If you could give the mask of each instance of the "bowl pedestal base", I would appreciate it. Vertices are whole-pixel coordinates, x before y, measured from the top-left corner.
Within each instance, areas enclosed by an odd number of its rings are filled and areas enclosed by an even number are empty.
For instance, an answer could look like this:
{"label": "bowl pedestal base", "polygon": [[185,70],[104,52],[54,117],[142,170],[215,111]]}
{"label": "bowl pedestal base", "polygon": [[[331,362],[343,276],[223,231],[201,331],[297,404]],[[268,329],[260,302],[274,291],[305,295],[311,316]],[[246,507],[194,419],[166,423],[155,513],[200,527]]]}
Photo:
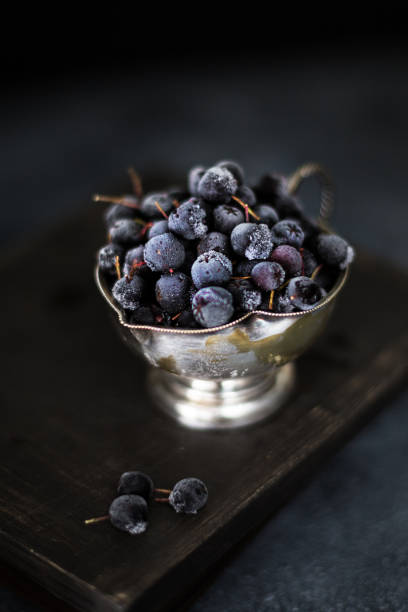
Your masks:
{"label": "bowl pedestal base", "polygon": [[178,422],[191,428],[208,429],[224,429],[249,425],[266,418],[273,414],[284,404],[294,387],[295,375],[295,367],[293,363],[289,363],[279,368],[272,368],[269,372],[254,376],[214,380],[206,380],[175,375],[158,368],[150,368],[148,387],[156,405]]}

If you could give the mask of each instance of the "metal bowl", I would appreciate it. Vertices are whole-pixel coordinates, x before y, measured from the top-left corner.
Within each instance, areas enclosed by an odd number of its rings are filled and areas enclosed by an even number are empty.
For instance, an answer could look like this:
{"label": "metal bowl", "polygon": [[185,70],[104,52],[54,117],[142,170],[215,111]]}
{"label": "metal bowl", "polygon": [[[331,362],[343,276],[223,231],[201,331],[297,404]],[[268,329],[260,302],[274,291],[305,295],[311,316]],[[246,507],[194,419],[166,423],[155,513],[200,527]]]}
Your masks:
{"label": "metal bowl", "polygon": [[[151,365],[149,388],[155,402],[159,407],[185,425],[198,428],[225,428],[251,424],[272,414],[285,402],[294,387],[294,360],[302,354],[322,332],[331,314],[337,297],[347,280],[348,268],[341,273],[335,285],[325,298],[309,311],[284,314],[261,311],[253,311],[230,323],[209,329],[193,329],[163,328],[145,325],[132,325],[126,322],[121,311],[116,304],[102,275],[96,267],[96,283],[104,298],[115,313],[115,320],[123,340],[131,349],[144,356]],[[326,222],[332,208],[328,177],[317,164],[308,164],[301,167],[288,181],[293,193],[305,177],[315,175],[321,179],[322,193],[319,223],[327,228]]]}

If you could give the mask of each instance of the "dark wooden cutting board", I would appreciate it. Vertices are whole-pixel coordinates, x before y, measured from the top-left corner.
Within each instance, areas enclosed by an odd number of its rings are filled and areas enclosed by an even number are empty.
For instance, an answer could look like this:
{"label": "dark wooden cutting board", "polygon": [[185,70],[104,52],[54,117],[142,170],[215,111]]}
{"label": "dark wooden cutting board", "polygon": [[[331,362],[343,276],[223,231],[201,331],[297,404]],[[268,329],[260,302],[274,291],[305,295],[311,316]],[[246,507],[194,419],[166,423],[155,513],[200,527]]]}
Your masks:
{"label": "dark wooden cutting board", "polygon": [[[268,516],[298,487],[301,480],[373,414],[384,398],[407,380],[408,348],[406,317],[408,306],[408,277],[379,259],[360,254],[326,333],[298,363],[297,392],[286,408],[269,421],[250,428],[224,432],[191,431],[176,425],[151,406],[145,389],[146,364],[134,357],[118,339],[105,304],[97,293],[92,277],[94,251],[104,239],[99,210],[92,208],[8,261],[3,267],[3,292],[0,336],[3,351],[0,396],[2,412],[0,476],[0,557],[79,610],[115,611],[134,609],[154,611],[174,607],[186,599],[205,573],[229,549]],[[141,537],[131,537],[115,530],[107,523],[85,527],[83,519],[104,514],[114,496],[119,474],[128,469],[141,469],[150,473],[158,487],[169,487],[183,476],[196,475],[207,482],[210,494],[208,506],[195,517],[179,516],[164,504],[151,507],[149,530]]]}

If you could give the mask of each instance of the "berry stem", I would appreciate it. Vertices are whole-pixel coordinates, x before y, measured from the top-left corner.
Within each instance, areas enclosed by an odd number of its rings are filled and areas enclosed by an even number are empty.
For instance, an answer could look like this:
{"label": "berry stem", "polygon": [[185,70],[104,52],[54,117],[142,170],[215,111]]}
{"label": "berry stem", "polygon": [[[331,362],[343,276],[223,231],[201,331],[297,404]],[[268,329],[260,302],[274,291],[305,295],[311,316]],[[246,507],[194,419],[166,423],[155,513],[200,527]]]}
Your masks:
{"label": "berry stem", "polygon": [[168,503],[169,499],[170,498],[154,498],[155,503],[156,502],[163,503]]}
{"label": "berry stem", "polygon": [[166,219],[168,219],[168,216],[160,205],[157,201],[155,201],[155,205],[164,217]]}
{"label": "berry stem", "polygon": [[115,258],[115,265],[116,273],[119,281],[121,278],[121,273],[119,259],[119,255],[116,255]]}
{"label": "berry stem", "polygon": [[139,205],[135,202],[125,196],[113,196],[98,194],[93,195],[93,202],[100,202],[118,204],[134,209],[139,209]]}
{"label": "berry stem", "polygon": [[183,312],[180,312],[178,313],[172,317],[171,318],[172,321],[176,320],[182,313]]}
{"label": "berry stem", "polygon": [[133,190],[135,194],[138,198],[141,198],[143,191],[141,178],[140,177],[133,167],[128,168],[128,172],[132,185]]}
{"label": "berry stem", "polygon": [[180,202],[176,199],[172,199],[174,200],[172,202],[174,207],[177,208],[180,206]]}
{"label": "berry stem", "polygon": [[170,494],[172,490],[166,489],[157,488],[155,489],[154,490],[155,493],[159,493]]}
{"label": "berry stem", "polygon": [[273,304],[273,302],[275,290],[271,290],[269,299],[269,303],[268,306],[269,310],[272,310]]}
{"label": "berry stem", "polygon": [[249,276],[232,276],[231,279],[234,280],[241,280],[250,279],[253,277]]}
{"label": "berry stem", "polygon": [[313,281],[314,280],[318,273],[319,273],[323,266],[323,264],[320,264],[314,269],[310,277]]}
{"label": "berry stem", "polygon": [[109,515],[106,515],[98,517],[88,519],[84,521],[84,524],[89,525],[89,524],[93,524],[105,521],[109,519],[110,518]]}
{"label": "berry stem", "polygon": [[242,206],[245,210],[247,216],[247,213],[251,215],[252,217],[258,221],[260,220],[260,218],[250,207],[237,197],[236,196],[232,196],[232,199]]}

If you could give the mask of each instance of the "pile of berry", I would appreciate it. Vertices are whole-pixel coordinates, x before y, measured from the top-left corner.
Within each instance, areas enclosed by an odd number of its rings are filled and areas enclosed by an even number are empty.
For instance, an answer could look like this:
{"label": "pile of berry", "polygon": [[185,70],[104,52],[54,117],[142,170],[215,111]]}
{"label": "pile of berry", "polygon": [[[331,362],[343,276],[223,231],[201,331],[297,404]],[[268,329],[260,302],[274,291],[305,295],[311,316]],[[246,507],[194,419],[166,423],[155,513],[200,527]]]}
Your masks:
{"label": "pile of berry", "polygon": [[[150,476],[140,471],[130,471],[122,474],[119,480],[117,491],[118,495],[111,504],[107,515],[85,520],[85,524],[93,524],[109,520],[113,526],[132,535],[137,535],[146,531],[148,524],[148,505],[152,500],[163,503],[168,503],[177,513],[194,514],[204,507],[208,499],[208,491],[204,482],[194,477],[185,478],[177,482],[172,489],[166,489],[156,488]],[[165,497],[154,497],[158,494],[165,494]]]}
{"label": "pile of berry", "polygon": [[301,202],[289,193],[286,178],[273,174],[265,175],[253,189],[246,185],[242,168],[234,161],[222,161],[210,168],[194,167],[188,174],[188,191],[173,189],[166,192],[143,194],[139,177],[131,170],[134,194],[120,197],[95,196],[94,200],[113,203],[105,215],[110,242],[99,251],[99,268],[109,283],[113,296],[131,324],[155,325],[193,329],[199,327],[209,328],[222,325],[251,311],[260,310],[279,313],[306,311],[316,306],[336,282],[340,271],[350,264],[354,256],[353,248],[340,236],[325,233],[304,211]]}

